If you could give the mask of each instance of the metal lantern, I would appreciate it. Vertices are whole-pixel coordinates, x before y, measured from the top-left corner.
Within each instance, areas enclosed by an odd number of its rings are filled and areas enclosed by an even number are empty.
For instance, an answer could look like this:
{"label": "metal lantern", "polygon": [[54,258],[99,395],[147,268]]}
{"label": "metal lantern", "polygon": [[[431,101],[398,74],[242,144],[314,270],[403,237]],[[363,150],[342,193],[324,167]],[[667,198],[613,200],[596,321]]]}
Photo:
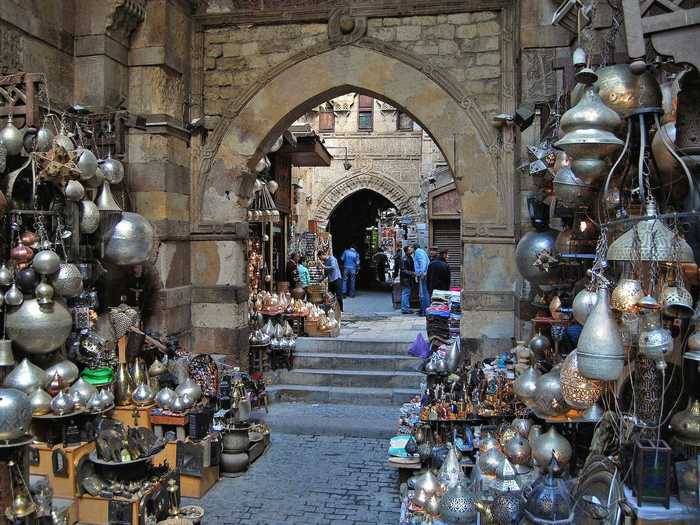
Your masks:
{"label": "metal lantern", "polygon": [[448,453],[437,475],[438,480],[443,490],[446,490],[456,485],[464,476],[454,446],[450,444],[448,446]]}
{"label": "metal lantern", "polygon": [[531,458],[531,447],[528,441],[521,435],[514,437],[507,441],[504,447],[504,452],[507,458],[509,467],[511,462],[517,465],[529,465]]}
{"label": "metal lantern", "polygon": [[552,285],[557,283],[559,279],[559,274],[558,267],[554,266],[547,268],[538,263],[538,258],[543,255],[547,254],[554,256],[556,252],[556,232],[552,230],[544,231],[530,231],[523,236],[518,243],[515,254],[516,262],[519,271],[523,278],[532,283],[538,285]]}
{"label": "metal lantern", "polygon": [[598,77],[592,70],[584,69],[578,73],[577,77],[587,83],[580,101],[563,115],[561,119],[561,130],[565,135],[554,145],[566,152],[572,158],[571,168],[577,177],[586,184],[593,185],[608,173],[608,164],[610,157],[621,149],[624,143],[614,134],[621,127],[622,121],[620,116],[604,104],[592,84]]}
{"label": "metal lantern", "polygon": [[32,411],[29,399],[25,393],[13,388],[0,388],[0,440],[10,440],[23,437],[29,432],[32,418]]}
{"label": "metal lantern", "polygon": [[532,454],[535,461],[538,466],[544,466],[549,464],[554,457],[558,465],[567,465],[571,459],[573,451],[571,446],[567,439],[558,432],[554,426],[551,426],[549,430],[538,437],[535,441],[532,450]]}
{"label": "metal lantern", "polygon": [[541,374],[532,366],[517,377],[513,385],[513,390],[516,396],[527,406],[534,406],[537,381]]}
{"label": "metal lantern", "polygon": [[572,305],[573,315],[576,321],[582,325],[584,325],[588,317],[592,311],[597,301],[597,296],[596,292],[588,289],[589,288],[585,288],[576,294]]}
{"label": "metal lantern", "polygon": [[474,496],[469,490],[466,479],[462,479],[458,484],[451,488],[442,496],[439,507],[439,510],[442,520],[451,525],[465,524],[469,524],[473,523],[477,516],[476,502]]}
{"label": "metal lantern", "polygon": [[140,264],[146,260],[152,248],[154,235],[153,228],[148,220],[139,214],[130,212],[123,212],[119,221],[116,225],[104,232],[102,237],[104,245],[104,261],[120,266]]}
{"label": "metal lantern", "polygon": [[517,481],[517,473],[513,465],[509,459],[505,459],[496,471],[496,479],[491,484],[492,489],[498,492],[520,491],[520,487]]}
{"label": "metal lantern", "polygon": [[9,156],[15,156],[21,153],[23,145],[23,132],[21,131],[13,124],[11,115],[9,115],[5,126],[0,131],[0,142],[4,145]]}
{"label": "metal lantern", "polygon": [[629,64],[617,64],[601,68],[596,72],[598,77],[594,85],[602,102],[624,118],[642,112],[653,110],[660,110],[662,106],[662,95],[660,86],[651,72],[647,71],[640,75],[632,72]]}
{"label": "metal lantern", "polygon": [[650,310],[645,312],[641,317],[641,329],[638,342],[639,352],[642,355],[656,362],[658,368],[665,368],[665,355],[673,349],[673,338],[670,331],[662,327],[661,322],[661,312],[657,310]]}
{"label": "metal lantern", "polygon": [[592,379],[607,380],[617,380],[624,370],[624,349],[620,330],[612,314],[608,293],[604,286],[600,286],[597,291],[597,303],[586,321],[578,341],[577,355],[579,372],[584,376]]}
{"label": "metal lantern", "polygon": [[119,160],[115,159],[108,155],[108,157],[100,162],[99,165],[104,177],[109,184],[118,184],[124,179],[124,166]]}
{"label": "metal lantern", "polygon": [[63,297],[70,298],[76,297],[81,294],[83,287],[82,276],[77,266],[70,263],[61,263],[56,275],[52,276],[51,283],[56,293],[57,294]]}
{"label": "metal lantern", "polygon": [[567,412],[569,408],[562,394],[560,376],[560,369],[556,367],[549,372],[541,376],[536,382],[535,399],[535,406],[538,411],[545,416],[554,416],[561,415]]}
{"label": "metal lantern", "polygon": [[37,272],[44,275],[48,275],[56,273],[59,268],[61,260],[57,253],[53,250],[49,249],[45,249],[37,252],[32,261],[32,265]]}
{"label": "metal lantern", "polygon": [[44,354],[49,353],[61,347],[70,335],[73,325],[73,318],[68,309],[59,301],[55,299],[51,305],[40,305],[37,299],[26,299],[20,307],[7,313],[6,318],[6,331],[8,336],[20,350],[32,354]]}
{"label": "metal lantern", "polygon": [[493,476],[503,461],[506,459],[504,455],[498,448],[495,447],[490,449],[486,452],[480,455],[479,460],[479,467],[484,475]]}
{"label": "metal lantern", "polygon": [[554,459],[546,473],[536,480],[527,496],[522,518],[528,523],[540,525],[568,525],[573,523],[574,515],[574,502],[569,490],[565,481],[555,475],[559,468]]}
{"label": "metal lantern", "polygon": [[80,177],[83,181],[92,178],[95,174],[98,167],[98,162],[96,157],[90,150],[82,148],[76,149],[77,166],[81,173]]}
{"label": "metal lantern", "polygon": [[700,402],[697,398],[690,396],[687,407],[673,416],[670,423],[674,433],[674,439],[679,440],[684,444],[696,447],[700,447]]}
{"label": "metal lantern", "polygon": [[578,367],[577,351],[575,349],[567,356],[562,365],[560,375],[561,391],[567,404],[579,410],[586,410],[595,404],[602,394],[605,384],[601,381],[587,378],[580,374]]}
{"label": "metal lantern", "polygon": [[650,198],[646,203],[645,216],[653,218],[641,220],[626,232],[619,236],[609,247],[606,258],[610,261],[631,261],[635,259],[635,237],[638,237],[638,258],[642,261],[675,262],[677,257],[679,262],[690,263],[695,262],[693,250],[683,238],[677,238],[678,247],[674,251],[674,232],[667,227],[661,220],[655,218],[657,214],[656,202]]}
{"label": "metal lantern", "polygon": [[79,369],[74,363],[68,360],[62,360],[46,369],[45,371],[48,378],[53,377],[57,372],[59,376],[66,385],[72,385],[79,377]]}
{"label": "metal lantern", "polygon": [[548,337],[544,335],[539,331],[528,343],[528,347],[534,352],[536,356],[541,357],[545,356],[550,350],[552,345]]}
{"label": "metal lantern", "polygon": [[566,166],[559,170],[554,177],[553,184],[554,193],[558,201],[568,208],[584,208],[590,205],[594,201],[598,191],[598,187],[592,184],[588,184],[578,177],[570,167]]}
{"label": "metal lantern", "polygon": [[633,279],[627,270],[614,288],[611,297],[611,306],[613,310],[624,312],[630,312],[637,310],[637,305],[644,295],[641,283],[638,279]]}
{"label": "metal lantern", "polygon": [[79,228],[81,234],[91,234],[97,231],[100,223],[100,217],[99,210],[96,204],[91,201],[83,200],[80,203],[80,215]]}
{"label": "metal lantern", "polygon": [[47,381],[47,377],[45,371],[32,363],[25,357],[6,377],[2,386],[19,390],[27,394],[32,393],[35,389],[43,388]]}

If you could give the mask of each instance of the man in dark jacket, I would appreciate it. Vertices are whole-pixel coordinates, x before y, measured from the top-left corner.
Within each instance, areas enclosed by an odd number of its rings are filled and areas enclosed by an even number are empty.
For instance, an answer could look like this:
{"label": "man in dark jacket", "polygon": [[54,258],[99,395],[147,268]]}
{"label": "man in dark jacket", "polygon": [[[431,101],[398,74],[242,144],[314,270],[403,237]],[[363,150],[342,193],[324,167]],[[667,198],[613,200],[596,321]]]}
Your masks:
{"label": "man in dark jacket", "polygon": [[412,287],[416,284],[416,276],[414,262],[412,255],[414,249],[410,246],[406,246],[404,249],[404,256],[402,260],[402,264],[400,274],[400,280],[402,289],[401,310],[403,314],[408,314],[412,313],[410,305],[410,300]]}
{"label": "man in dark jacket", "polygon": [[433,290],[449,290],[451,277],[449,265],[447,264],[448,250],[441,250],[436,258],[429,264],[427,272],[427,283],[429,295],[432,297]]}

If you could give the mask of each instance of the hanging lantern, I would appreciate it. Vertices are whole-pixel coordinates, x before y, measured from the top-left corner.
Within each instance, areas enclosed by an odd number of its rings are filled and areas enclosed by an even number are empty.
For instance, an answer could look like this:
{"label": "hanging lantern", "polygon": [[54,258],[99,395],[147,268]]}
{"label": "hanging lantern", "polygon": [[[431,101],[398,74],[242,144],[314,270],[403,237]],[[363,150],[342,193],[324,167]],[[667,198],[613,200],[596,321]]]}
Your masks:
{"label": "hanging lantern", "polygon": [[518,398],[527,406],[530,407],[534,406],[537,381],[541,374],[533,367],[531,365],[527,370],[518,376],[514,382],[513,387],[513,391]]}
{"label": "hanging lantern", "polygon": [[[674,232],[670,229],[660,220],[655,219],[641,220],[626,232],[619,236],[609,247],[606,258],[610,261],[632,261],[635,257],[635,237],[638,237],[638,258],[642,261],[675,262],[677,254],[678,262],[693,263],[695,259],[692,249],[685,240],[681,238],[677,239],[678,245],[676,254],[674,248]],[[657,217],[656,201],[649,198],[646,202],[645,217]]]}
{"label": "hanging lantern", "polygon": [[567,485],[565,481],[558,477],[559,466],[556,460],[552,460],[546,473],[536,480],[526,498],[523,521],[534,524],[543,525],[568,525],[573,523],[574,513],[574,502]]}
{"label": "hanging lantern", "polygon": [[543,257],[548,255],[553,257],[556,252],[555,244],[556,242],[556,232],[552,230],[544,231],[530,231],[523,236],[518,243],[515,254],[516,262],[519,271],[523,278],[532,283],[538,285],[552,285],[558,283],[559,279],[559,275],[558,266],[547,266],[541,262]]}
{"label": "hanging lantern", "polygon": [[636,311],[638,303],[644,295],[640,281],[632,277],[629,265],[626,265],[623,275],[612,292],[611,299],[611,306],[613,310],[624,312]]}
{"label": "hanging lantern", "polygon": [[567,404],[577,409],[582,410],[588,409],[595,404],[602,394],[604,387],[603,382],[596,380],[587,378],[581,375],[578,369],[578,363],[577,352],[575,349],[567,356],[562,365],[560,377],[562,394]]}
{"label": "hanging lantern", "polygon": [[583,208],[587,207],[594,201],[598,191],[597,185],[588,184],[578,177],[570,167],[566,166],[559,170],[554,177],[553,184],[554,193],[557,198],[565,207],[572,208]]}
{"label": "hanging lantern", "polygon": [[555,367],[548,373],[541,376],[536,382],[535,399],[535,407],[543,416],[554,416],[561,415],[567,412],[569,408],[562,394],[559,367]]}
{"label": "hanging lantern", "polygon": [[604,286],[600,286],[597,291],[597,302],[593,310],[587,319],[579,338],[577,350],[578,368],[582,375],[591,379],[608,380],[617,380],[621,375],[624,368],[624,350],[620,330],[612,314],[608,293]]}
{"label": "hanging lantern", "polygon": [[661,326],[661,312],[657,310],[651,310],[645,312],[641,317],[641,329],[638,344],[640,354],[656,362],[657,368],[661,369],[666,367],[665,358],[666,354],[673,349],[673,338],[670,331]]}
{"label": "hanging lantern", "polygon": [[622,122],[618,114],[606,106],[596,92],[593,83],[599,78],[591,69],[584,69],[577,74],[577,78],[585,84],[584,92],[579,102],[561,117],[561,129],[565,136],[554,145],[566,152],[572,159],[571,168],[576,176],[586,184],[592,185],[608,173],[608,162],[611,156],[621,149],[623,141],[616,137],[615,133],[620,127]]}
{"label": "hanging lantern", "polygon": [[575,297],[572,305],[573,315],[578,324],[584,325],[588,317],[592,311],[597,301],[597,296],[596,292],[588,289],[589,288],[583,288]]}

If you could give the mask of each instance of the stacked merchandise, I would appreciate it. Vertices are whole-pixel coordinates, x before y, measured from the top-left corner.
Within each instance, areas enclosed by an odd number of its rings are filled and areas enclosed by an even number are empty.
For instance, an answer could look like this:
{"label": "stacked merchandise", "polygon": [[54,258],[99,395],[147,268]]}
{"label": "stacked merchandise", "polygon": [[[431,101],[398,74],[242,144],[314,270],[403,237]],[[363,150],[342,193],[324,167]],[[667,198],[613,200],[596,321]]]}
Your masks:
{"label": "stacked merchandise", "polygon": [[451,292],[449,302],[450,306],[449,329],[450,337],[460,337],[461,310],[461,296],[460,292]]}
{"label": "stacked merchandise", "polygon": [[438,291],[437,290],[432,293],[431,304],[426,310],[426,323],[428,339],[431,344],[435,346],[448,343],[450,338],[450,292]]}

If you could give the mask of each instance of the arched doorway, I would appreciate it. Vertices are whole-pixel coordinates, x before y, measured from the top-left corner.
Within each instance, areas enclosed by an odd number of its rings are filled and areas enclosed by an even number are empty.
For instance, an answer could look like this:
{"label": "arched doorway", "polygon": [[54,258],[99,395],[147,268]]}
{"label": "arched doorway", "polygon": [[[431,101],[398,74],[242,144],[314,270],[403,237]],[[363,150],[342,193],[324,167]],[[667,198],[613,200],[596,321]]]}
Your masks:
{"label": "arched doorway", "polygon": [[[245,220],[246,207],[253,190],[255,164],[281,134],[305,111],[333,97],[352,91],[385,100],[408,115],[429,133],[443,154],[454,175],[463,213],[461,236],[464,248],[462,336],[480,345],[484,337],[509,342],[514,332],[516,270],[514,262],[515,205],[513,167],[514,132],[511,128],[496,129],[472,96],[465,95],[456,81],[409,51],[368,38],[347,45],[301,52],[275,68],[260,82],[241,94],[236,103],[209,136],[201,152],[192,181],[191,206],[194,254],[198,252],[197,242],[216,244],[203,246],[201,251],[217,251],[219,259],[233,253],[243,269],[243,251],[228,245],[238,242],[224,237]],[[501,111],[513,111],[514,102],[510,88],[503,92]],[[232,322],[245,326],[245,312],[242,308]],[[206,240],[212,233],[223,236],[221,240]],[[233,205],[232,196],[237,196],[239,206]],[[222,281],[212,276],[212,285]]]}
{"label": "arched doorway", "polygon": [[340,258],[344,250],[353,245],[360,254],[362,269],[357,277],[357,289],[376,287],[376,276],[373,258],[380,245],[380,241],[377,237],[378,233],[378,222],[381,213],[396,208],[394,204],[384,196],[370,189],[361,189],[342,200],[333,210],[329,216],[328,223],[326,230],[332,234],[334,254]]}

